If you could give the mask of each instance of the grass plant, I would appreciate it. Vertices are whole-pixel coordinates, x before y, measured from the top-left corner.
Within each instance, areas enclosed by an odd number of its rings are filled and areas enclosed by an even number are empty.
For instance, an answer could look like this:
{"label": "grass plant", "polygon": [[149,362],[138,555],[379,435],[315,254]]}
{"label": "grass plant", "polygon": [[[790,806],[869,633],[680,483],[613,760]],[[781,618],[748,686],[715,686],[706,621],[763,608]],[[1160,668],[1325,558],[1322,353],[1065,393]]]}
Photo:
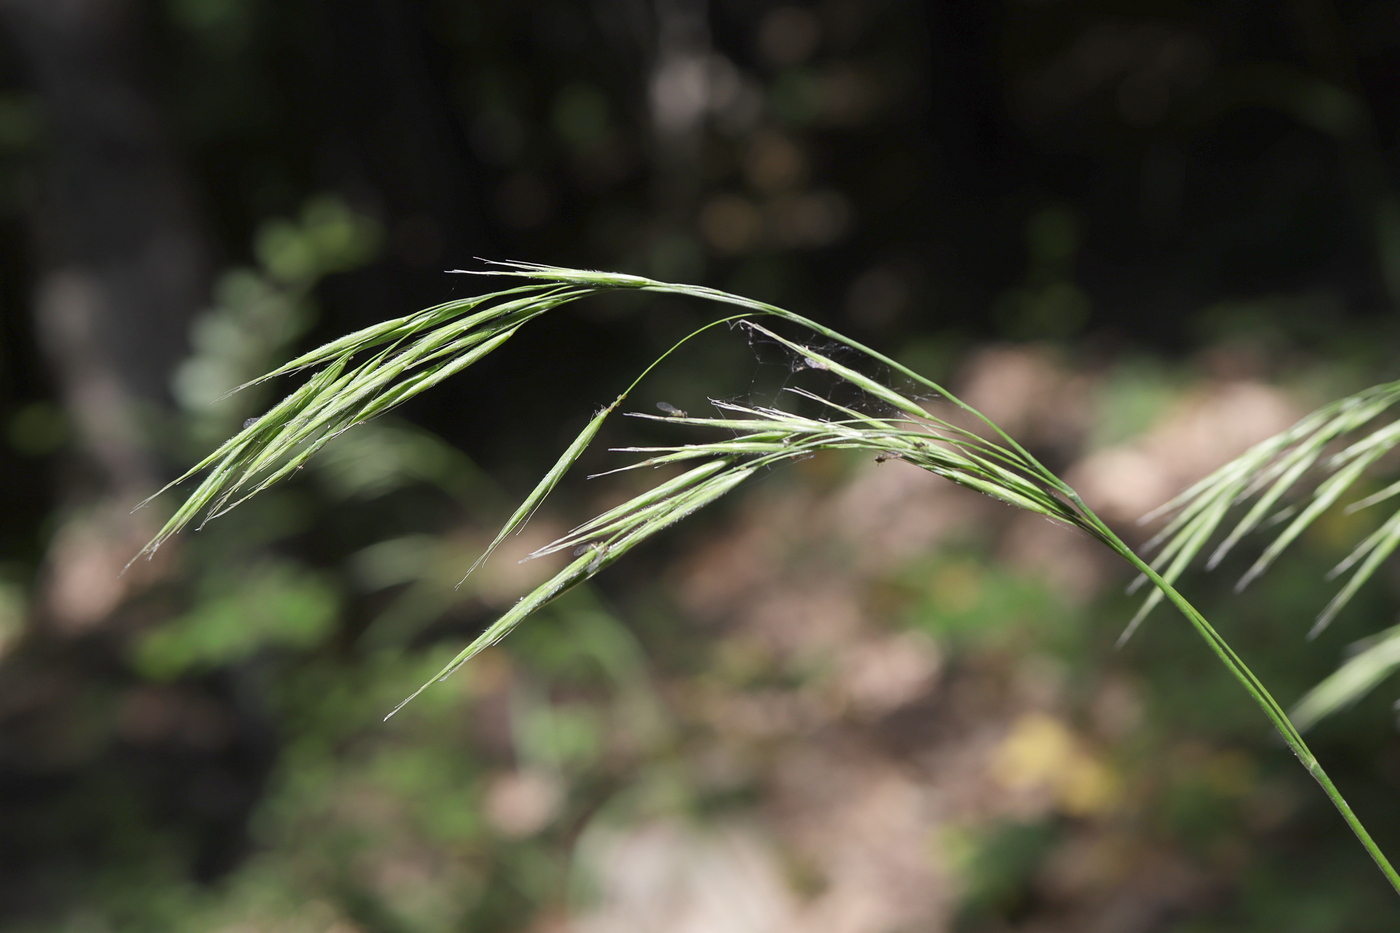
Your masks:
{"label": "grass plant", "polygon": [[[204,476],[142,553],[148,555],[185,526],[219,516],[296,471],[335,435],[394,408],[482,359],[540,315],[588,295],[617,289],[687,296],[740,309],[687,336],[680,344],[717,325],[741,326],[783,348],[797,363],[854,387],[873,403],[856,409],[798,389],[788,394],[819,414],[800,414],[782,407],[718,403],[716,417],[636,415],[720,437],[665,446],[625,448],[641,458],[624,470],[671,466],[652,488],[580,525],[531,556],[568,552],[568,563],[501,616],[389,715],[504,636],[546,603],[592,577],[649,538],[720,498],[760,471],[825,450],[855,450],[903,460],[938,476],[1085,532],[1130,564],[1153,589],[1125,636],[1163,599],[1176,608],[1269,720],[1339,812],[1398,894],[1400,878],[1309,749],[1300,729],[1214,627],[1173,585],[1242,501],[1251,505],[1210,559],[1215,564],[1249,532],[1269,520],[1286,495],[1320,467],[1327,475],[1242,581],[1252,579],[1400,439],[1397,424],[1365,432],[1400,398],[1400,383],[1376,387],[1322,409],[1198,483],[1164,509],[1170,516],[1150,563],[1121,540],[1063,481],[993,422],[936,383],[836,331],[781,308],[713,289],[618,274],[510,262],[485,273],[524,281],[514,287],[445,304],[369,327],[307,352],[248,385],[307,369],[315,370],[304,383],[170,485]],[[1297,715],[1303,726],[1335,708],[1400,662],[1399,629],[1390,631],[1306,698]],[[536,510],[641,380],[673,352],[673,346],[609,405],[597,412],[512,515],[472,570]],[[1360,545],[1338,571],[1356,570],[1315,627],[1323,627],[1400,542],[1399,512]],[[914,388],[912,395],[866,375],[836,358],[853,351]],[[784,321],[846,351],[826,352],[780,334],[764,324]],[[1365,507],[1400,493],[1398,483],[1357,504]],[[1360,438],[1336,450],[1338,441],[1360,430]]]}

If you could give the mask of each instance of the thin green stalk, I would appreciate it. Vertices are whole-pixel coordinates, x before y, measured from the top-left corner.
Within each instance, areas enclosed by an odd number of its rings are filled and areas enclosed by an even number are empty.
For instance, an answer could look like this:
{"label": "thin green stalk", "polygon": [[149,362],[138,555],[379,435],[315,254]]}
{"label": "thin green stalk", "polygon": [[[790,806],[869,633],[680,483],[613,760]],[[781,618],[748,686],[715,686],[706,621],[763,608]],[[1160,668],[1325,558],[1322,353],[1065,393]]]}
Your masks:
{"label": "thin green stalk", "polygon": [[[1194,486],[1167,506],[1178,513],[1168,526],[1164,549],[1151,564],[1140,557],[1088,508],[1072,488],[981,412],[914,370],[830,328],[779,307],[711,289],[601,272],[512,264],[504,275],[536,279],[537,283],[445,305],[359,331],[295,359],[264,378],[319,364],[324,369],[180,478],[179,482],[210,466],[212,471],[142,553],[149,553],[206,509],[215,516],[294,472],[331,437],[400,403],[483,358],[526,323],[563,303],[607,289],[629,289],[706,299],[744,309],[744,313],[713,321],[690,334],[652,363],[613,403],[598,411],[487,547],[483,561],[508,534],[522,526],[636,385],[682,344],[708,329],[755,315],[774,316],[848,347],[932,392],[987,428],[978,434],[926,412],[920,402],[822,354],[750,323],[813,366],[830,372],[901,414],[893,418],[862,413],[819,399],[850,419],[824,422],[769,408],[719,404],[742,418],[669,417],[664,420],[739,432],[725,441],[627,449],[649,457],[624,469],[709,459],[579,526],[534,556],[573,548],[575,560],[520,601],[437,674],[444,677],[558,595],[590,578],[646,539],[720,498],[762,469],[828,449],[853,449],[900,457],[940,477],[1081,529],[1114,550],[1156,588],[1145,610],[1162,597],[1171,601],[1258,705],[1321,787],[1398,894],[1400,878],[1320,765],[1286,713],[1220,634],[1172,585],[1222,522],[1231,504],[1262,493],[1261,500],[1217,552],[1223,555],[1320,459],[1323,447],[1400,401],[1400,383],[1380,386],[1328,406]],[[1336,476],[1317,492],[1320,505],[1304,511],[1260,562],[1262,567],[1358,476],[1366,461],[1400,444],[1399,428],[1347,449],[1327,463]],[[1324,617],[1334,612],[1400,541],[1399,515],[1343,564],[1365,560]],[[1361,467],[1342,467],[1358,456]],[[351,356],[369,354],[352,367]]]}
{"label": "thin green stalk", "polygon": [[1319,785],[1396,892],[1400,895],[1400,875],[1377,845],[1294,726],[1287,714],[1253,673],[1198,610],[1095,516],[1086,510],[1086,516],[1099,529],[1106,543],[1149,579],[1193,626],[1221,661],[1275,726],[1294,754]]}

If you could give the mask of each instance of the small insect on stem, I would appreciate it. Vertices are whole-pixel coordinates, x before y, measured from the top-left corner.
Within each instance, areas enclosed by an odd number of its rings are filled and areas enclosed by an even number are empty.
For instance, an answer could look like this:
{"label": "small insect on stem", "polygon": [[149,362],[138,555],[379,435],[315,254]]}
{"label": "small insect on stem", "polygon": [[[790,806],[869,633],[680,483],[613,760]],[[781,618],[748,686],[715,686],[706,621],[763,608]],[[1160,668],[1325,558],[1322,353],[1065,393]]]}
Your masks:
{"label": "small insect on stem", "polygon": [[875,456],[875,461],[877,464],[885,462],[889,460],[898,459],[903,459],[903,455],[901,453],[894,451],[883,451]]}
{"label": "small insect on stem", "polygon": [[659,410],[669,417],[676,417],[683,418],[687,417],[687,413],[667,402],[657,402],[656,406]]}
{"label": "small insect on stem", "polygon": [[607,543],[597,543],[593,545],[595,552],[594,556],[588,565],[587,572],[591,574],[596,573],[601,566],[603,560],[607,554],[608,548]]}
{"label": "small insect on stem", "polygon": [[581,557],[591,551],[595,552],[593,557],[588,566],[588,572],[593,573],[597,571],[608,550],[607,543],[595,541],[583,544],[574,549],[573,554],[575,558]]}

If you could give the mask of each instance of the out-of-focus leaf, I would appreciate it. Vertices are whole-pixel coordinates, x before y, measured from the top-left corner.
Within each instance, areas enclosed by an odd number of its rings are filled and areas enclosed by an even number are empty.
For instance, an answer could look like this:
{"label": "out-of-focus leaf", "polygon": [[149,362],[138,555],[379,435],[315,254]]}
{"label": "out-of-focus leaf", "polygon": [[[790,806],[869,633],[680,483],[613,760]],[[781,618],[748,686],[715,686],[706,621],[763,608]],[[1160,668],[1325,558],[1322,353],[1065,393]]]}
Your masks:
{"label": "out-of-focus leaf", "polygon": [[148,635],[137,648],[136,662],[144,674],[159,679],[173,678],[192,670],[238,662],[269,646],[304,650],[320,644],[333,629],[338,606],[337,591],[315,574],[290,564],[271,562],[235,579],[210,584],[211,592],[187,612]]}
{"label": "out-of-focus leaf", "polygon": [[1289,715],[1299,730],[1306,730],[1323,718],[1350,706],[1371,691],[1400,666],[1400,626],[1395,626],[1357,645],[1360,649],[1332,674],[1307,693]]}

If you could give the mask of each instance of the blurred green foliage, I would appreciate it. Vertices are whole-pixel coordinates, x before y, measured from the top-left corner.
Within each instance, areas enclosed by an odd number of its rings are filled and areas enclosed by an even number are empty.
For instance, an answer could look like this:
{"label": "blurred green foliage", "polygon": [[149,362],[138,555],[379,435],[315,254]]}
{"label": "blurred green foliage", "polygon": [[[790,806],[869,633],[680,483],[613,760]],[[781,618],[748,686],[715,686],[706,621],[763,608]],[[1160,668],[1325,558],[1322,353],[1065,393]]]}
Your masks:
{"label": "blurred green foliage", "polygon": [[[0,533],[0,925],[20,931],[542,931],[615,904],[614,866],[656,826],[762,876],[733,852],[774,851],[784,887],[813,903],[843,889],[828,853],[859,849],[859,820],[813,844],[798,830],[840,810],[839,794],[813,802],[791,790],[803,775],[837,779],[843,764],[928,778],[926,757],[986,755],[1014,735],[1024,759],[1098,777],[1098,795],[976,780],[1024,808],[956,799],[947,832],[919,848],[960,930],[1082,929],[1124,901],[1147,905],[1126,932],[1394,930],[1400,912],[1332,813],[1182,626],[1156,618],[1120,653],[1109,648],[1134,607],[1114,578],[1074,593],[1008,557],[1011,533],[995,517],[885,565],[886,526],[829,549],[816,532],[830,498],[861,485],[861,464],[815,461],[571,598],[382,725],[381,717],[536,578],[512,561],[455,588],[512,503],[596,405],[699,318],[688,305],[599,305],[557,322],[497,366],[338,439],[293,484],[183,538],[156,582],[99,631],[57,636],[37,611],[76,463],[77,419],[45,365],[28,308],[46,243],[36,203],[63,144],[32,73],[0,54],[0,475],[11,494]],[[1015,433],[1057,466],[1132,442],[1211,385],[1281,384],[1309,404],[1393,371],[1400,254],[1394,184],[1398,26],[1392,3],[714,3],[168,1],[133,5],[141,85],[156,103],[218,271],[150,436],[156,458],[179,469],[264,409],[280,385],[223,396],[302,345],[474,290],[439,273],[483,255],[617,269],[725,287],[851,329],[939,379],[966,376],[970,349],[986,340],[1045,346],[1094,394],[1081,427],[1048,424],[1033,404]],[[1238,599],[1228,589],[1243,565],[1189,578],[1186,589],[1287,704],[1334,668],[1350,643],[1394,624],[1398,595],[1383,579],[1316,643],[1300,637],[1331,591],[1324,575],[1361,527],[1331,523],[1311,531],[1291,560]],[[1400,757],[1387,685],[1316,730],[1318,750],[1388,852],[1400,852]],[[792,372],[764,348],[717,338],[657,377],[635,407],[777,392]],[[923,681],[842,672],[870,638],[889,633]],[[847,582],[876,628],[825,635],[813,621]],[[698,570],[717,542],[738,556],[714,575],[744,598],[708,614]],[[539,524],[554,529],[607,494],[574,483]],[[743,583],[757,566],[785,561],[789,603]],[[766,641],[737,620],[753,605],[796,623]],[[762,842],[725,849],[723,829],[737,822]],[[642,849],[659,876],[666,852]]]}
{"label": "blurred green foliage", "polygon": [[263,647],[312,648],[321,644],[332,629],[337,616],[337,590],[290,564],[240,568],[234,579],[220,580],[213,576],[200,581],[206,590],[188,612],[150,633],[137,648],[135,661],[138,672],[159,681],[198,671],[242,662]]}

